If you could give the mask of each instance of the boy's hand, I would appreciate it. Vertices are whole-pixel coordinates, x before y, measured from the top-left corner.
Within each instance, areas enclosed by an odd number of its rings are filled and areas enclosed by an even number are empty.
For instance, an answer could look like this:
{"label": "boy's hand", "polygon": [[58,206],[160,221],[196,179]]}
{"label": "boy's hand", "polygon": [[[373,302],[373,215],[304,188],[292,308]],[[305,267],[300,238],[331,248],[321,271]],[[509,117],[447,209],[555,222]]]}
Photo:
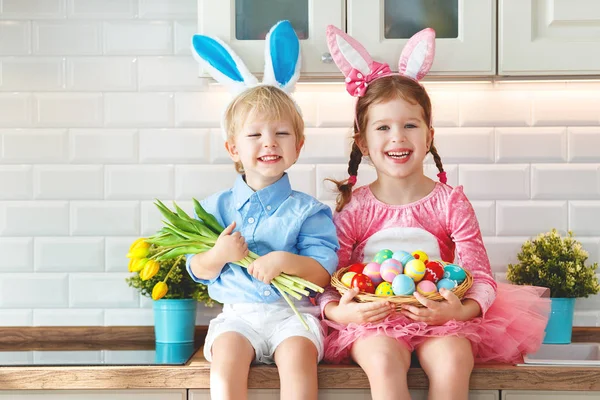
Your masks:
{"label": "boy's hand", "polygon": [[222,264],[239,261],[246,257],[249,253],[248,246],[240,232],[233,232],[236,225],[235,221],[228,225],[219,236],[215,244],[212,249],[215,258],[223,261]]}
{"label": "boy's hand", "polygon": [[357,324],[374,323],[381,321],[391,314],[394,310],[394,306],[387,301],[380,301],[365,303],[357,303],[352,300],[360,291],[356,288],[352,288],[344,294],[337,305],[332,304],[326,306],[325,311],[326,317],[331,320],[342,324],[357,323]]}
{"label": "boy's hand", "polygon": [[415,321],[425,322],[430,325],[442,325],[451,320],[467,320],[475,316],[467,315],[467,311],[459,298],[452,291],[445,289],[440,289],[440,295],[446,299],[440,302],[428,299],[424,296],[417,292],[414,293],[415,298],[425,307],[422,308],[408,305],[403,307],[402,314]]}
{"label": "boy's hand", "polygon": [[269,285],[273,279],[282,273],[283,267],[289,260],[289,258],[285,256],[290,253],[282,251],[274,251],[260,257],[248,266],[248,273],[257,279]]}

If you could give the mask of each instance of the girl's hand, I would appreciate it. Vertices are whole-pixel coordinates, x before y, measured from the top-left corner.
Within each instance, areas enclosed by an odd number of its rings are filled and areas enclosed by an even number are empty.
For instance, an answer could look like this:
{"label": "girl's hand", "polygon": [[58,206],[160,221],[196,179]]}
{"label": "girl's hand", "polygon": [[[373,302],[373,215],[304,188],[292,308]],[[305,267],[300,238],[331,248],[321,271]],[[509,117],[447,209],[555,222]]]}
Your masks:
{"label": "girl's hand", "polygon": [[464,320],[463,316],[464,314],[463,305],[458,297],[452,291],[442,288],[439,293],[446,300],[442,301],[436,301],[428,299],[424,296],[417,292],[414,293],[415,298],[424,306],[424,308],[408,305],[403,307],[401,313],[414,321],[425,322],[430,325],[442,325],[451,320]]}
{"label": "girl's hand", "polygon": [[343,324],[356,323],[356,324],[375,323],[384,319],[394,311],[394,306],[390,303],[386,301],[380,301],[365,303],[357,303],[352,300],[360,291],[356,288],[352,288],[343,295],[338,304],[332,303],[328,304],[325,309],[325,313],[327,318],[335,322]]}
{"label": "girl's hand", "polygon": [[283,272],[282,270],[288,261],[286,255],[290,253],[282,251],[274,251],[260,257],[248,266],[248,273],[257,279],[267,284],[270,284],[272,280]]}
{"label": "girl's hand", "polygon": [[229,262],[235,262],[244,259],[249,253],[248,246],[240,232],[233,232],[236,225],[235,221],[234,221],[222,231],[213,247],[212,251],[216,259],[222,261],[222,265]]}

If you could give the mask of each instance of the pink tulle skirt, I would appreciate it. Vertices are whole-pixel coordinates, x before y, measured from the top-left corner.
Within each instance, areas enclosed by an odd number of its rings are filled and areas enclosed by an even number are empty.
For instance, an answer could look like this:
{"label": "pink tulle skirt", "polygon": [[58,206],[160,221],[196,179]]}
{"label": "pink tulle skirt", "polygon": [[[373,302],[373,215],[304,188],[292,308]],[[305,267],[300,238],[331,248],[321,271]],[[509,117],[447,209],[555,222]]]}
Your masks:
{"label": "pink tulle skirt", "polygon": [[523,354],[536,352],[543,340],[550,310],[550,298],[541,297],[546,290],[545,288],[498,283],[496,299],[484,317],[479,317],[466,321],[450,321],[443,325],[430,326],[423,322],[415,322],[398,313],[391,316],[379,323],[362,325],[352,324],[346,326],[325,320],[329,333],[325,340],[325,349],[324,362],[341,364],[350,362],[350,350],[354,342],[359,339],[377,335],[385,335],[400,340],[413,350],[429,338],[453,335],[466,338],[471,342],[476,363],[493,361],[508,363],[517,363],[522,361]]}

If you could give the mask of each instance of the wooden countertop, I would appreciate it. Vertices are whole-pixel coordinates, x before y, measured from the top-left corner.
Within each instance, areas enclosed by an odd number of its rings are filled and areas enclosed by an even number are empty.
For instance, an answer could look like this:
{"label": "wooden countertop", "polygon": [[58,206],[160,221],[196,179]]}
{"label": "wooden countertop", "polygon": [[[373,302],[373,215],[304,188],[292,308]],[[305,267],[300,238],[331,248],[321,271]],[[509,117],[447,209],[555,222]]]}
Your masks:
{"label": "wooden countertop", "polygon": [[[94,389],[209,388],[210,365],[199,350],[185,366],[97,366],[93,367],[77,366],[54,367],[48,366],[13,367],[0,367],[0,389]],[[113,348],[147,348],[149,338],[153,339],[151,327],[45,327],[0,328],[0,349],[67,349],[64,344],[69,343],[68,350],[99,348],[99,343],[111,343]],[[600,367],[520,367],[503,364],[482,364],[476,366],[472,374],[470,388],[484,390],[547,390],[600,391]],[[320,388],[368,388],[368,381],[363,371],[356,365],[346,366],[321,364],[318,370]],[[249,388],[279,388],[279,380],[276,366],[252,366],[249,378]],[[582,342],[600,341],[600,328],[575,328],[573,340]],[[421,368],[410,368],[408,380],[410,388],[418,389],[427,388],[428,384],[427,378]],[[197,327],[197,338],[202,339],[207,327]]]}

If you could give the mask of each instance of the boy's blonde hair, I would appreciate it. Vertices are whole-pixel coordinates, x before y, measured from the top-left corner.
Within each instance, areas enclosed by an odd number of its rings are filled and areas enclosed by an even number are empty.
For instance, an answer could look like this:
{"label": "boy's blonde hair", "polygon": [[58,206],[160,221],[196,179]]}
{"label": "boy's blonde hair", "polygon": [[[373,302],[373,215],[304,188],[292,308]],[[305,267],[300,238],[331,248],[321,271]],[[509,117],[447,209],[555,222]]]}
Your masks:
{"label": "boy's blonde hair", "polygon": [[[225,112],[224,123],[226,131],[227,141],[232,142],[235,137],[249,118],[259,116],[263,119],[269,121],[278,121],[286,119],[290,121],[296,138],[296,145],[299,146],[304,140],[304,122],[292,98],[287,94],[281,90],[273,86],[261,85],[263,86],[257,86],[243,92],[230,103]],[[243,167],[240,162],[236,162],[235,166],[237,173],[244,173]]]}

